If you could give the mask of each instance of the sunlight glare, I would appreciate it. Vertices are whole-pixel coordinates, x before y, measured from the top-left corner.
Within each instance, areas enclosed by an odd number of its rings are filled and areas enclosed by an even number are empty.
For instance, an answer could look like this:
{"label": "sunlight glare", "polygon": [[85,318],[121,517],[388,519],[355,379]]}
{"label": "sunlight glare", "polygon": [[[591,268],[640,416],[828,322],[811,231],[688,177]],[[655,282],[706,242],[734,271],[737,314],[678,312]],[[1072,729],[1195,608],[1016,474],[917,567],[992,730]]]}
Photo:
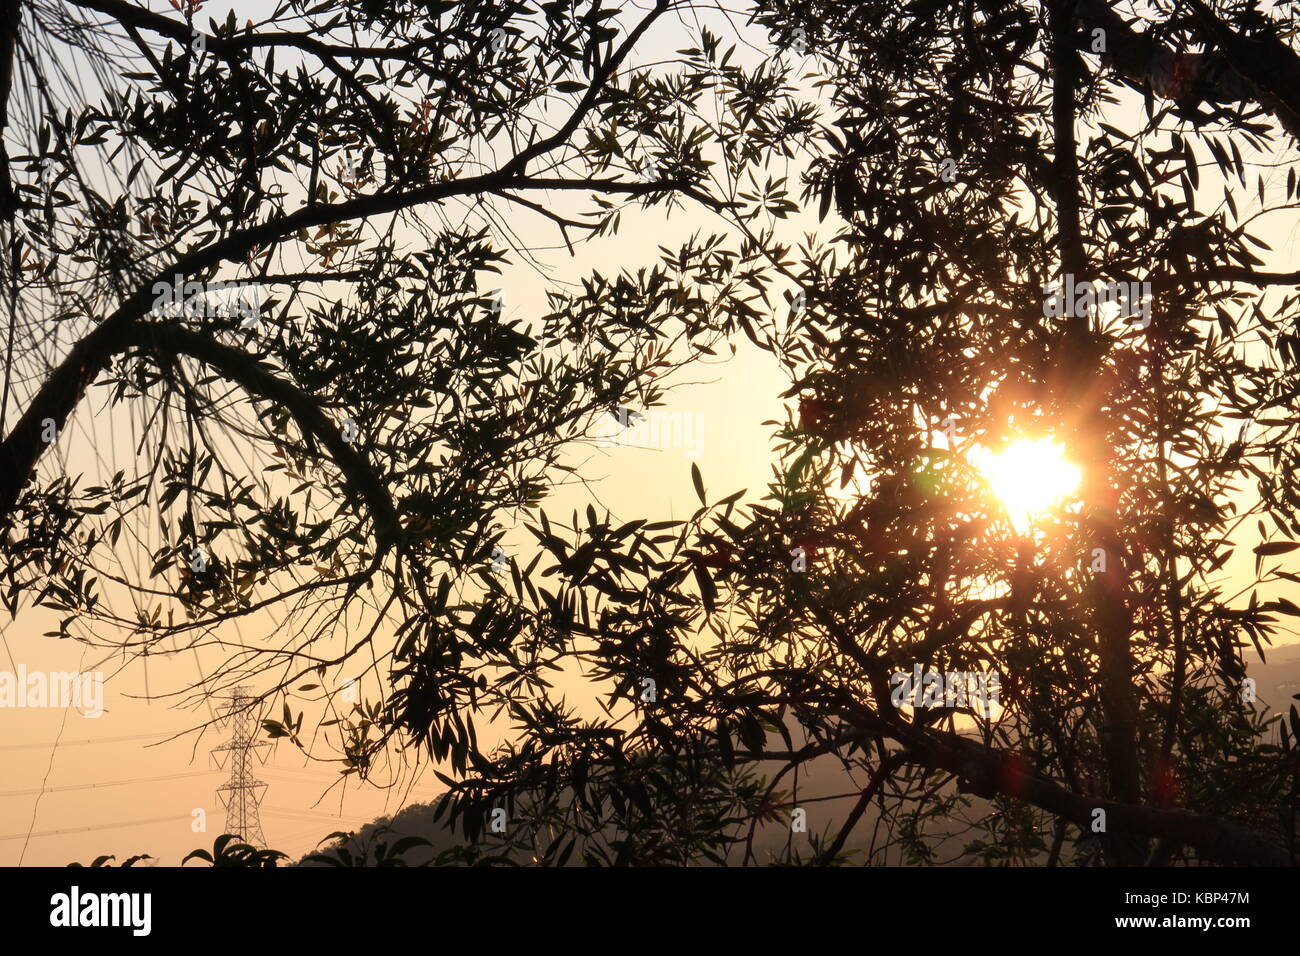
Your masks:
{"label": "sunlight glare", "polygon": [[1049,440],[1020,439],[1014,442],[998,455],[984,450],[976,464],[1007,511],[1013,525],[1018,532],[1027,531],[1037,516],[1076,490],[1080,484],[1082,475],[1079,468],[1066,460],[1063,447]]}

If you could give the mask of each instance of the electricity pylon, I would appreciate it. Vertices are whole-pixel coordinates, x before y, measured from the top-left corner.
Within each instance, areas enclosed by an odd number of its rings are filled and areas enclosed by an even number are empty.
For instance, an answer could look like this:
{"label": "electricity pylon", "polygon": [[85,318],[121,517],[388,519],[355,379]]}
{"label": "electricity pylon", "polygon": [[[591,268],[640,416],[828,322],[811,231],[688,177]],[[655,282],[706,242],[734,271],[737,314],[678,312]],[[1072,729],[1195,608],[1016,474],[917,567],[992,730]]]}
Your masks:
{"label": "electricity pylon", "polygon": [[254,761],[261,762],[260,748],[269,746],[269,742],[254,740],[255,728],[245,712],[253,698],[246,686],[232,688],[226,715],[232,726],[231,740],[211,751],[219,769],[224,769],[224,758],[228,753],[231,759],[230,776],[227,782],[218,788],[218,797],[226,811],[226,826],[224,832],[237,835],[242,842],[257,847],[264,847],[265,841],[260,822],[259,806],[267,784],[255,778],[252,773]]}

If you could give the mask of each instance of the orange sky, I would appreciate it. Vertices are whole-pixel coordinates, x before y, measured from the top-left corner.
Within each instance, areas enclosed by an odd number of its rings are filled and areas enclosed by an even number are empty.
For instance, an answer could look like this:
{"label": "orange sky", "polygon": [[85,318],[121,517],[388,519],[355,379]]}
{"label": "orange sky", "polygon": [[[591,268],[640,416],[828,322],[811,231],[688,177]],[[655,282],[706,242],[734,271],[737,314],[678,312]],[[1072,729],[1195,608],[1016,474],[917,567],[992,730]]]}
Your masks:
{"label": "orange sky", "polygon": [[[58,709],[0,709],[0,865],[58,865],[108,852],[122,857],[147,850],[171,865],[193,847],[210,845],[225,821],[214,792],[226,775],[214,769],[208,751],[226,737],[222,731],[149,747],[158,739],[187,730],[207,718],[207,710],[179,710],[162,701],[145,702],[145,668],[137,661],[119,672],[120,656],[99,666],[109,677],[105,714],[96,720]],[[698,506],[690,477],[691,461],[699,465],[712,499],[746,487],[758,498],[770,477],[772,429],[761,422],[786,417],[778,396],[787,384],[771,358],[741,338],[737,357],[690,369],[683,378],[693,382],[671,392],[661,413],[697,416],[702,428],[698,458],[688,458],[688,449],[586,448],[575,450],[575,461],[587,461],[582,473],[597,479],[593,502],[621,519],[687,517]],[[271,784],[263,804],[262,825],[269,845],[298,856],[331,830],[352,827],[411,802],[423,802],[440,789],[429,775],[410,793],[354,788],[316,802],[334,775],[325,768],[308,769],[290,744],[274,745],[260,778]],[[625,216],[622,234],[580,247],[577,261],[561,248],[542,254],[557,280],[570,279],[593,267],[611,271],[654,262],[658,246],[679,242],[697,228],[721,229],[720,221],[693,208],[666,220],[661,208]],[[72,671],[90,669],[106,652],[42,637],[56,618],[45,612],[29,612],[1,625],[0,670],[16,668]],[[152,694],[175,690],[213,664],[188,654],[150,658],[147,681]],[[522,318],[544,306],[545,282],[533,271],[519,265],[504,278],[508,316]],[[103,398],[96,396],[76,413],[74,443],[104,441]],[[563,516],[593,500],[591,491],[576,486],[560,489],[546,507],[550,514]],[[1296,222],[1286,222],[1266,233],[1279,264],[1292,260]],[[545,221],[521,217],[511,223],[529,241],[552,246],[558,239]],[[246,618],[241,636],[254,641],[268,620]],[[265,4],[233,4],[240,18],[266,10]],[[195,832],[194,810],[206,811],[206,832]],[[130,432],[130,417],[118,417],[122,442]],[[814,219],[791,223],[794,237]],[[220,18],[226,8],[211,5],[204,11]],[[81,788],[124,781],[124,785]],[[528,538],[512,539],[523,549]]]}

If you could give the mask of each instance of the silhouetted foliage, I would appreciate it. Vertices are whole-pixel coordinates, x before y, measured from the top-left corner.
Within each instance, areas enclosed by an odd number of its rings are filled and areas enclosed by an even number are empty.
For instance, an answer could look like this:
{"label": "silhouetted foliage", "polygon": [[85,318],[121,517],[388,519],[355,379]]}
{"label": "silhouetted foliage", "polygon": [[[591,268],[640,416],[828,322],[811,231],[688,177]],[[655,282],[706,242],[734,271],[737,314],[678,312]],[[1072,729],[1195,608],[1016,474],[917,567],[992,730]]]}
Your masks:
{"label": "silhouetted foliage", "polygon": [[[29,151],[10,166],[56,169],[44,188],[18,182],[3,283],[14,299],[9,367],[22,417],[5,434],[0,492],[9,612],[31,599],[82,622],[119,627],[122,643],[158,650],[269,606],[281,609],[291,644],[237,662],[207,685],[276,666],[274,694],[322,690],[367,646],[390,692],[327,720],[347,773],[368,776],[396,742],[418,743],[450,790],[431,815],[468,841],[433,856],[440,864],[939,863],[938,843],[973,832],[954,857],[991,863],[1295,862],[1300,713],[1286,721],[1247,694],[1245,659],[1300,610],[1278,587],[1300,581],[1278,561],[1298,546],[1296,273],[1265,272],[1261,219],[1297,208],[1295,171],[1268,183],[1261,172],[1300,129],[1300,68],[1286,24],[1243,3],[1141,6],[1103,0],[757,3],[753,21],[777,46],[755,64],[705,27],[668,68],[633,67],[631,53],[652,21],[696,5],[661,2],[636,17],[592,3],[286,5],[262,25],[212,24],[204,52],[172,43],[193,31],[101,1],[26,8],[27,30],[88,7],[113,21],[92,35],[132,41],[128,95],[28,118]],[[766,498],[709,497],[705,474],[692,472],[701,507],[688,521],[618,520],[591,507],[563,522],[541,508],[565,447],[603,410],[657,399],[658,373],[743,333],[789,371],[791,419],[777,425],[778,463]],[[722,215],[728,226],[667,245],[655,267],[594,275],[522,321],[508,320],[480,280],[506,261],[489,228],[405,220],[424,245],[404,250],[391,215],[463,200],[514,204],[568,234],[617,230],[620,199],[672,197]],[[96,382],[152,411],[136,439],[148,457],[91,487],[43,463],[42,421],[62,428]],[[991,493],[974,452],[1041,435],[1062,442],[1084,475],[1077,494],[1024,531]],[[287,286],[256,317],[151,317],[154,281],[173,275]],[[1001,707],[897,708],[895,674],[999,673]],[[830,820],[798,796],[801,767],[837,767],[854,806]],[[127,149],[141,157],[106,198],[80,174],[79,149]],[[314,862],[395,865],[425,838],[352,846],[347,833]],[[1148,289],[1111,312],[1051,302],[1056,282]],[[152,529],[149,575],[96,574],[96,562],[139,547],[127,519]],[[489,568],[505,527],[521,520],[537,541],[534,557]],[[605,715],[570,700],[547,675],[567,670],[591,681]],[[868,811],[885,831],[858,857],[845,846]],[[267,730],[301,745],[301,716],[286,702]],[[573,215],[522,195],[533,191],[593,197]],[[1226,591],[1234,550],[1256,556],[1241,592]],[[477,728],[504,716],[513,736],[489,752]],[[135,618],[101,597],[101,577],[132,596]],[[784,848],[755,853],[758,830],[788,826]],[[791,238],[795,215],[818,214],[820,231]],[[329,281],[349,291],[312,299],[302,286]],[[373,645],[386,627],[398,636],[391,654]],[[370,47],[330,40],[354,28]]]}

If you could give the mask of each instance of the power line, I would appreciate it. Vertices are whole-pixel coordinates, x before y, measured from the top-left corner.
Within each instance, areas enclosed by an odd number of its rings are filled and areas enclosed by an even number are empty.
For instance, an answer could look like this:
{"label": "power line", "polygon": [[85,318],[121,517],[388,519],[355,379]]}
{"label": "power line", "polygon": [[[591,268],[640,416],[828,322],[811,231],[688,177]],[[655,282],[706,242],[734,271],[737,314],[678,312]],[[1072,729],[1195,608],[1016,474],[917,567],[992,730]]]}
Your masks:
{"label": "power line", "polygon": [[291,815],[340,821],[368,819],[365,813],[344,816],[322,811],[315,811],[308,809],[301,809],[267,806],[267,812],[285,815]]}
{"label": "power line", "polygon": [[59,786],[24,790],[0,791],[0,797],[17,796],[23,796],[41,793],[48,793],[120,786],[149,782],[154,782],[203,776],[218,772],[217,770],[207,770],[160,776],[136,778],[114,781]]}
{"label": "power line", "polygon": [[33,749],[58,746],[63,747],[115,742],[148,739],[162,739],[167,734],[140,734],[134,735],[91,739],[76,741],[66,741],[59,743],[55,741],[36,743],[14,744],[0,746],[0,751],[7,751],[25,749]]}
{"label": "power line", "polygon": [[[32,815],[29,823],[28,838],[24,843],[20,851],[18,865],[22,865],[30,840],[30,836],[37,820],[41,802],[48,784],[48,779],[53,769],[55,759],[66,728],[68,714],[71,709],[71,699],[63,709],[58,731],[47,764],[40,789],[33,804]],[[84,671],[85,656],[89,648],[83,648],[79,668]]]}
{"label": "power line", "polygon": [[50,836],[110,829],[131,827],[192,818],[190,814],[175,815],[128,822],[96,825],[78,828],[74,828],[5,835],[0,835],[0,841]]}
{"label": "power line", "polygon": [[[271,766],[265,768],[264,772],[268,775],[286,777],[289,783],[320,785],[339,782],[362,783],[359,778],[348,778],[341,775],[327,776],[290,769]],[[446,791],[437,789],[431,783],[410,788],[410,793],[434,796],[440,795]],[[390,787],[379,788],[397,790],[405,793],[409,790],[404,784],[395,784]]]}
{"label": "power line", "polygon": [[[265,772],[292,775],[302,775],[321,780],[331,779],[343,781],[349,780],[344,774],[325,770],[316,771],[308,769],[267,766]],[[359,778],[353,777],[353,779],[359,782]]]}

